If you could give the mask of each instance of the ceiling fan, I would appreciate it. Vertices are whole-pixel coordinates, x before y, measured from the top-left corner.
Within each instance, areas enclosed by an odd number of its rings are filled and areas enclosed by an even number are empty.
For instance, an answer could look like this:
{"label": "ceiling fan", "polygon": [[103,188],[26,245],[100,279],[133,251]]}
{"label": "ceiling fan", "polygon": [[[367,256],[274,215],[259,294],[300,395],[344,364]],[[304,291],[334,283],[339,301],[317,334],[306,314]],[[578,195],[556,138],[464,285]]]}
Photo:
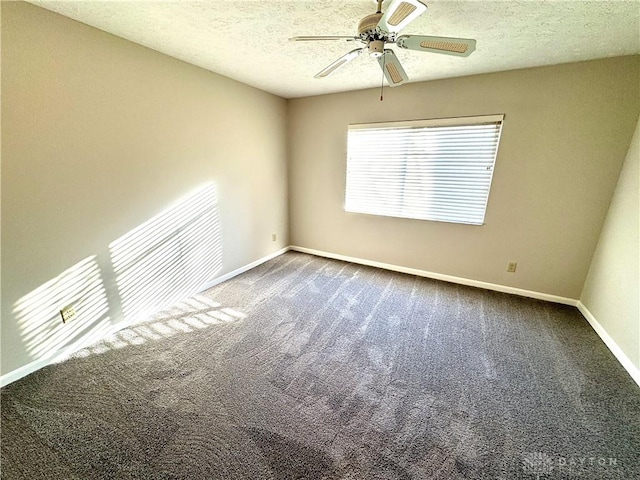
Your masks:
{"label": "ceiling fan", "polygon": [[383,0],[377,0],[377,9],[376,13],[368,15],[358,22],[358,36],[297,36],[289,39],[293,41],[311,41],[334,40],[359,41],[367,46],[355,49],[344,55],[316,74],[314,78],[324,78],[332,74],[349,62],[366,52],[373,58],[377,60],[390,86],[398,86],[408,81],[408,77],[393,50],[385,48],[385,44],[395,44],[399,47],[405,49],[465,57],[469,56],[475,49],[476,43],[475,39],[414,35],[397,35],[400,31],[423,13],[428,7],[418,0],[392,0],[385,12],[381,12]]}

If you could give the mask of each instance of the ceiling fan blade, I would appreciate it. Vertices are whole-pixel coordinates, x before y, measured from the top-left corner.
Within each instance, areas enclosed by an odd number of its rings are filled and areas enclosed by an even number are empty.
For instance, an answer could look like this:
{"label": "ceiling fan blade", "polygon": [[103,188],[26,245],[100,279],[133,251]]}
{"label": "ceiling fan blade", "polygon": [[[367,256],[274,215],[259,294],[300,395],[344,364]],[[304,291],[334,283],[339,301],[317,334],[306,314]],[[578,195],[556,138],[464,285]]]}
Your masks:
{"label": "ceiling fan blade", "polygon": [[428,7],[418,0],[392,0],[390,4],[379,21],[377,26],[382,30],[388,33],[397,33],[405,27],[424,12]]}
{"label": "ceiling fan blade", "polygon": [[382,56],[378,57],[378,61],[388,82],[391,87],[398,86],[408,81],[408,77],[393,50],[385,49]]}
{"label": "ceiling fan blade", "polygon": [[359,40],[359,37],[349,36],[297,36],[289,38],[290,41],[312,41],[335,40],[341,40],[350,41]]}
{"label": "ceiling fan blade", "polygon": [[339,58],[331,64],[315,75],[315,78],[324,78],[332,74],[337,70],[360,55],[364,50],[364,48],[358,48],[360,49],[355,49]]}
{"label": "ceiling fan blade", "polygon": [[400,48],[421,51],[451,55],[465,57],[469,56],[476,48],[476,42],[474,39],[413,35],[403,35],[397,38],[396,43]]}

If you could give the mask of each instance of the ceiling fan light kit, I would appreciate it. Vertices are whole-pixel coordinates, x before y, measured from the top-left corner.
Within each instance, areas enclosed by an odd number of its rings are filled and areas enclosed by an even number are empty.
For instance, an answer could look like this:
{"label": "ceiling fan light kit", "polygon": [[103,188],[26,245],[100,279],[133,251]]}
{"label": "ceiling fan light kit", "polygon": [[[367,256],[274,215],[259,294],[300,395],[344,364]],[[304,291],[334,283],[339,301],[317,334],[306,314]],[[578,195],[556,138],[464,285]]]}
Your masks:
{"label": "ceiling fan light kit", "polygon": [[366,46],[351,51],[338,59],[315,75],[315,78],[324,78],[334,73],[339,69],[365,52],[377,60],[389,85],[393,87],[400,85],[408,81],[408,77],[392,48],[385,48],[387,44],[394,44],[399,48],[423,52],[435,53],[463,57],[469,56],[475,49],[476,41],[472,39],[416,35],[408,35],[396,36],[399,32],[427,10],[427,6],[419,0],[392,0],[384,13],[382,11],[383,0],[377,0],[378,7],[376,13],[366,16],[358,23],[358,36],[301,36],[289,38],[293,41],[309,41],[334,40],[359,41]]}
{"label": "ceiling fan light kit", "polygon": [[371,57],[376,58],[377,58],[383,55],[385,42],[381,40],[374,40],[369,42],[368,51]]}

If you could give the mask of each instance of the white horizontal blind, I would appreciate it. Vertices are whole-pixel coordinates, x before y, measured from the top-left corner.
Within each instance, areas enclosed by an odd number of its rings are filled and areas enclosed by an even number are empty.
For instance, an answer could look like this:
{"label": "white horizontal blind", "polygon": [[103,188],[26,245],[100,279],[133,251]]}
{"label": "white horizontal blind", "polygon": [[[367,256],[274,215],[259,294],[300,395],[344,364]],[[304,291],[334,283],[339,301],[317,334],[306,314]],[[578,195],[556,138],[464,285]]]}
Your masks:
{"label": "white horizontal blind", "polygon": [[483,224],[502,125],[503,115],[486,116],[373,125],[350,125],[348,131],[348,149],[345,211],[408,218],[471,224]]}

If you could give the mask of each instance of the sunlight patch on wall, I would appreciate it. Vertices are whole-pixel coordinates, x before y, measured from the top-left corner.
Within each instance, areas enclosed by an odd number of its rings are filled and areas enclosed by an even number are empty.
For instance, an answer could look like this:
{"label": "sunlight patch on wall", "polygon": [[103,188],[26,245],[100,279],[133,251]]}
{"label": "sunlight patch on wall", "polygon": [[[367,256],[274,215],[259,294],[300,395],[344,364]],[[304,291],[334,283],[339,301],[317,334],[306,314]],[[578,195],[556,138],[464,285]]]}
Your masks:
{"label": "sunlight patch on wall", "polygon": [[109,245],[118,289],[121,298],[124,318],[128,321],[138,321],[194,293],[220,270],[222,265],[222,244],[215,186],[208,184],[176,205],[146,222]]}
{"label": "sunlight patch on wall", "polygon": [[[26,349],[34,359],[44,358],[67,348],[76,348],[81,344],[100,338],[112,326],[108,314],[108,305],[106,293],[95,256],[91,256],[73,266],[18,300],[14,306],[14,312]],[[65,325],[62,321],[60,310],[72,304],[77,315]]]}

